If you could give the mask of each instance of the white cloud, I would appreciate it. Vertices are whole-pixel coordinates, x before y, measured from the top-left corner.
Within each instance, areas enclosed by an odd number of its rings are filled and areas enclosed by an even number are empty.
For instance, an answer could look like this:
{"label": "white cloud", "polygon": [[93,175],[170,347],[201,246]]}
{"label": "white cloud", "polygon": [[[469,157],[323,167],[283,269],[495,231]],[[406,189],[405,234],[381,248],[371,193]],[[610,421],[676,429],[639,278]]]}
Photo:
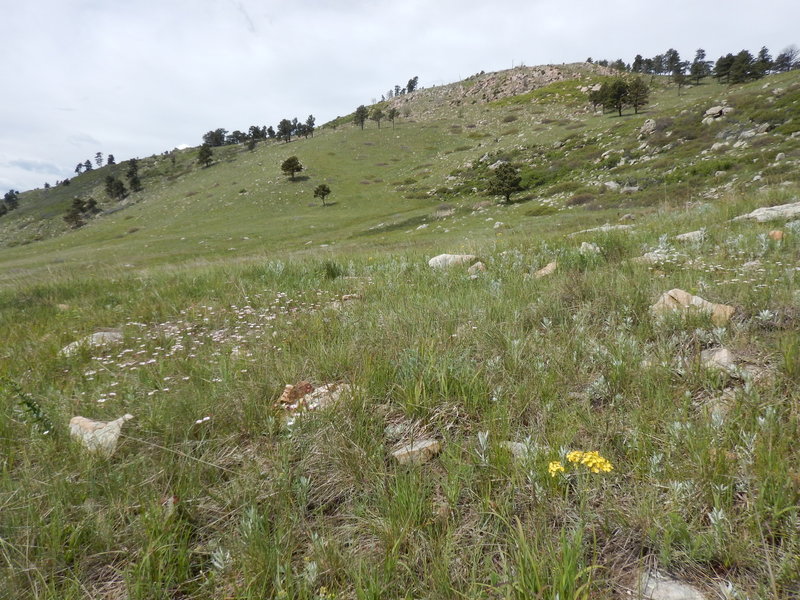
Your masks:
{"label": "white cloud", "polygon": [[161,152],[186,142],[199,143],[203,133],[213,128],[245,129],[252,124],[275,124],[284,117],[316,115],[318,124],[344,113],[418,74],[422,86],[451,82],[482,70],[501,70],[523,62],[528,65],[580,61],[588,57],[631,60],[637,52],[649,57],[674,46],[688,59],[702,45],[712,59],[724,52],[767,45],[774,52],[795,41],[800,6],[787,0],[766,0],[759,4],[759,18],[753,18],[753,5],[736,0],[726,3],[680,0],[669,3],[649,3],[534,0],[412,0],[278,1],[272,0],[131,0],[125,2],[41,0],[4,7],[4,38],[0,74],[6,88],[0,99],[0,193],[9,187],[23,189],[43,185],[42,173],[9,166],[16,159],[60,166],[51,179],[71,176],[76,163],[93,157],[95,152],[113,153],[118,160]]}

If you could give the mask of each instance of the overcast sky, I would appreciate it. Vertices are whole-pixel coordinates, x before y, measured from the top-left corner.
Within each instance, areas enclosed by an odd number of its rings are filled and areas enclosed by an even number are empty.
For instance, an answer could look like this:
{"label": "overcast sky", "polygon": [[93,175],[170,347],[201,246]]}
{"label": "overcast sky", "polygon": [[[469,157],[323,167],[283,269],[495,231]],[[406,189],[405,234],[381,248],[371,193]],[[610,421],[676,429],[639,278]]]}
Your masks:
{"label": "overcast sky", "polygon": [[521,63],[528,65],[582,61],[588,57],[631,60],[638,52],[647,58],[674,46],[686,60],[701,46],[712,60],[724,53],[767,46],[774,55],[790,44],[799,43],[800,3],[796,0],[720,1],[690,0],[651,2],[608,0],[251,0],[0,0],[3,37],[0,47],[0,195],[10,188],[25,190],[71,176],[77,163],[93,157],[97,151],[114,154],[117,161],[154,154],[185,144],[198,146],[205,131],[220,127],[245,130],[251,125],[274,125],[282,118],[315,116],[319,124],[346,113],[417,75],[422,87],[451,82],[478,72],[506,69]]}

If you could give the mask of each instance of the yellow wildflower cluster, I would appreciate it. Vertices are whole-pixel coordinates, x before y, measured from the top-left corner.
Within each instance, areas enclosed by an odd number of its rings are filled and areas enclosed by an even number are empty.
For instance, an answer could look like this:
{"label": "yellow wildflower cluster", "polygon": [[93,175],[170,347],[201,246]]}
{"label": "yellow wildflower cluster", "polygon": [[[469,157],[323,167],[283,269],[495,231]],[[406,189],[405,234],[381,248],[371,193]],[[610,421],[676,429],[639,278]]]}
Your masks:
{"label": "yellow wildflower cluster", "polygon": [[548,471],[551,476],[555,477],[558,472],[565,472],[564,466],[563,466],[560,461],[554,461],[549,463],[548,467]]}
{"label": "yellow wildflower cluster", "polygon": [[613,469],[613,465],[607,459],[603,457],[596,451],[583,452],[581,451],[573,451],[567,454],[567,460],[572,463],[581,464],[585,465],[588,469],[594,473],[609,472]]}

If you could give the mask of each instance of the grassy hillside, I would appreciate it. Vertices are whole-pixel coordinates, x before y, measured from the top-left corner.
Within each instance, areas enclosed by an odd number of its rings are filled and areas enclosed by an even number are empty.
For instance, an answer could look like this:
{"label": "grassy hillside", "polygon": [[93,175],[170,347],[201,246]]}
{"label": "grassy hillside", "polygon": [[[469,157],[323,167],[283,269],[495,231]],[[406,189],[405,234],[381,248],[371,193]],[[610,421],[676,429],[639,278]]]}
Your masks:
{"label": "grassy hillside", "polygon": [[[306,141],[219,149],[210,168],[196,166],[196,149],[140,161],[144,189],[73,232],[60,220],[75,191],[100,199],[107,167],[75,178],[69,187],[22,194],[19,211],[3,217],[0,289],[0,598],[354,598],[638,598],[645,591],[644,572],[680,580],[708,598],[800,598],[800,357],[797,219],[730,220],[760,207],[798,202],[800,83],[795,72],[739,87],[696,86],[681,93],[660,80],[646,112],[621,118],[593,113],[579,91],[600,74],[575,71],[583,77],[512,95],[515,72],[485,75],[399,99],[408,114],[391,127],[328,126]],[[131,413],[113,456],[93,454],[70,437],[68,422],[77,415],[108,422]],[[655,317],[649,307],[674,287],[734,308],[730,322],[716,321],[700,310]],[[517,164],[528,187],[509,206],[486,202],[485,182],[498,159]],[[350,385],[330,405],[297,413],[279,400],[286,384]],[[486,267],[470,276],[465,266],[432,270],[426,260],[442,251],[475,253]],[[400,465],[392,453],[421,440],[436,440],[441,451],[425,464]],[[91,333],[111,329],[122,334],[118,343],[65,353],[61,349]],[[280,162],[294,154],[307,166],[294,183],[280,173]],[[598,452],[614,469],[595,473],[573,452]],[[711,125],[700,123],[707,108],[724,102],[735,111]],[[324,209],[311,192],[322,181],[334,191]],[[709,351],[725,349],[734,362],[721,367],[708,361]],[[628,227],[579,232],[608,222]],[[639,132],[646,119],[654,119],[652,134]],[[533,275],[555,261],[553,274]],[[689,242],[675,236],[697,230]]]}

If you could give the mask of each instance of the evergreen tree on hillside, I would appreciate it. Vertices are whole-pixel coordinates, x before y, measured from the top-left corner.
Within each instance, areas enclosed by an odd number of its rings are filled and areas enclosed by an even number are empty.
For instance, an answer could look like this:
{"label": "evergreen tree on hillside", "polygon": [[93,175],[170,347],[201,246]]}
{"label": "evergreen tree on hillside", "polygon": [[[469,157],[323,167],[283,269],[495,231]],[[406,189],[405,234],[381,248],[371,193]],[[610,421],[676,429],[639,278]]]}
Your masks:
{"label": "evergreen tree on hillside", "polygon": [[210,131],[204,134],[203,139],[204,144],[212,147],[216,147],[223,146],[226,142],[226,138],[228,131],[223,128],[218,128],[218,129]]}
{"label": "evergreen tree on hillside", "polygon": [[276,136],[279,141],[283,141],[287,143],[291,140],[292,135],[293,131],[293,127],[292,122],[287,119],[283,119],[279,122]]}
{"label": "evergreen tree on hillside", "polygon": [[326,206],[326,201],[325,203],[326,197],[332,192],[329,186],[325,184],[320,184],[315,188],[314,193],[314,197],[322,199],[323,206]]}
{"label": "evergreen tree on hillside", "polygon": [[635,77],[629,82],[628,93],[628,101],[634,109],[635,114],[638,114],[639,108],[647,104],[649,100],[649,86],[639,77]]}
{"label": "evergreen tree on hillside", "polygon": [[7,210],[10,211],[17,209],[19,205],[19,192],[11,188],[8,192],[6,192],[3,198],[3,203]]}
{"label": "evergreen tree on hillside", "polygon": [[390,108],[389,108],[386,114],[386,117],[392,124],[394,130],[395,120],[399,115],[399,111],[396,108],[392,107]]}
{"label": "evergreen tree on hillside", "polygon": [[202,165],[205,168],[209,166],[212,163],[213,151],[209,144],[203,144],[198,152],[198,163]]}
{"label": "evergreen tree on hillside", "polygon": [[736,58],[730,53],[724,56],[720,56],[716,61],[713,72],[714,77],[721,83],[730,81],[729,80],[731,68]]}
{"label": "evergreen tree on hillside", "polygon": [[415,76],[409,80],[406,87],[406,91],[409,93],[415,92],[418,86],[418,76]]}
{"label": "evergreen tree on hillside", "polygon": [[369,115],[369,111],[364,105],[360,105],[355,111],[354,116],[354,123],[360,126],[362,130]]}
{"label": "evergreen tree on hillside", "polygon": [[284,161],[281,166],[281,170],[286,174],[289,175],[293,181],[295,177],[295,174],[301,172],[303,169],[303,167],[297,156],[291,156]]}
{"label": "evergreen tree on hillside", "polygon": [[756,77],[759,78],[763,77],[770,72],[773,68],[774,63],[767,47],[762,47],[760,50],[753,66]]}
{"label": "evergreen tree on hillside", "polygon": [[102,152],[97,152],[95,156],[95,163],[99,169],[103,164],[103,156]]}
{"label": "evergreen tree on hillside", "polygon": [[690,77],[696,84],[700,84],[700,80],[711,74],[711,62],[706,60],[706,55],[705,50],[701,48],[696,51],[695,57],[690,67]]}
{"label": "evergreen tree on hillside", "polygon": [[380,128],[380,124],[383,119],[385,115],[380,107],[375,107],[371,112],[369,118],[377,123],[379,130]]}
{"label": "evergreen tree on hillside", "polygon": [[313,138],[313,133],[315,129],[315,118],[313,115],[309,115],[305,123],[305,128],[306,138],[309,134]]}
{"label": "evergreen tree on hillside", "polygon": [[116,163],[115,158],[113,154],[109,154],[107,157],[106,165],[115,165]]}
{"label": "evergreen tree on hillside", "polygon": [[82,172],[84,168],[84,164],[82,163],[78,163],[75,169],[75,173],[79,176]]}
{"label": "evergreen tree on hillside", "polygon": [[624,78],[617,78],[608,83],[603,83],[604,90],[601,89],[604,108],[617,110],[619,116],[621,117],[623,108],[629,103],[629,84]]}
{"label": "evergreen tree on hillside", "polygon": [[513,193],[524,190],[521,184],[521,178],[517,169],[509,163],[503,163],[495,169],[489,180],[488,187],[488,194],[495,196],[504,196],[506,204],[510,202],[510,198]]}
{"label": "evergreen tree on hillside", "polygon": [[635,56],[635,57],[633,62],[631,66],[631,71],[635,73],[641,73],[645,72],[644,69],[644,60],[640,53]]}
{"label": "evergreen tree on hillside", "polygon": [[735,57],[731,65],[728,79],[730,83],[734,84],[747,82],[752,79],[756,79],[757,75],[754,68],[754,59],[751,53],[746,50],[741,50]]}
{"label": "evergreen tree on hillside", "polygon": [[266,129],[266,133],[269,139],[273,139],[276,137],[276,133],[272,126],[270,126]]}
{"label": "evergreen tree on hillside", "polygon": [[127,190],[121,180],[109,174],[105,179],[105,191],[109,198],[120,200],[126,196]]}
{"label": "evergreen tree on hillside", "polygon": [[84,170],[88,172],[89,171],[93,170],[92,164],[90,160],[87,159],[83,164]]}

